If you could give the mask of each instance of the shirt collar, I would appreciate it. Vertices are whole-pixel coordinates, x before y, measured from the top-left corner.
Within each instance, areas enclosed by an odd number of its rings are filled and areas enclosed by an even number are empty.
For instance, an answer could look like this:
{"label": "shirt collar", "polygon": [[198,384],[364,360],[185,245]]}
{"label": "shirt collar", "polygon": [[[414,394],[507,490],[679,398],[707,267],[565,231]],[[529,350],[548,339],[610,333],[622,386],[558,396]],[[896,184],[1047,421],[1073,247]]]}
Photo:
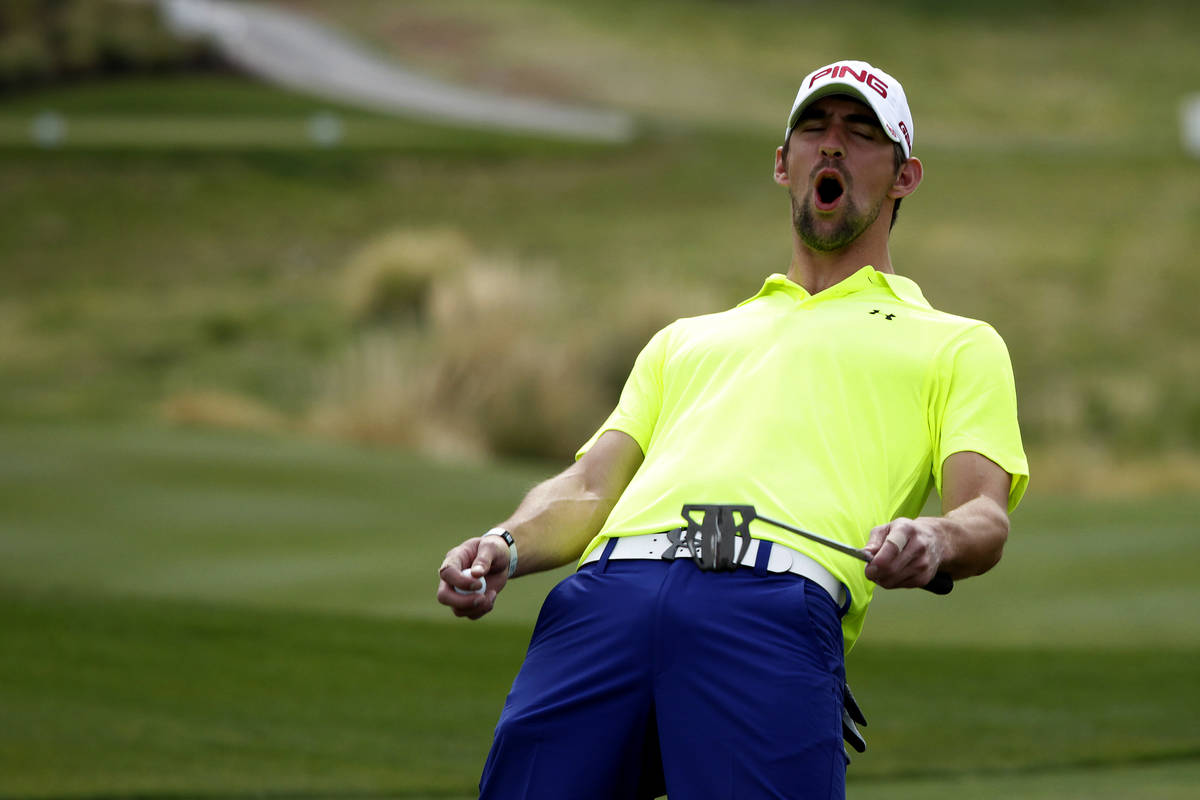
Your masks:
{"label": "shirt collar", "polygon": [[814,295],[810,294],[804,287],[792,281],[783,274],[775,273],[769,276],[758,293],[738,305],[743,305],[762,297],[777,293],[783,293],[802,301],[815,297],[830,299],[845,296],[875,287],[885,288],[901,302],[928,308],[930,305],[923,295],[918,285],[910,279],[899,275],[880,272],[868,264],[838,283]]}

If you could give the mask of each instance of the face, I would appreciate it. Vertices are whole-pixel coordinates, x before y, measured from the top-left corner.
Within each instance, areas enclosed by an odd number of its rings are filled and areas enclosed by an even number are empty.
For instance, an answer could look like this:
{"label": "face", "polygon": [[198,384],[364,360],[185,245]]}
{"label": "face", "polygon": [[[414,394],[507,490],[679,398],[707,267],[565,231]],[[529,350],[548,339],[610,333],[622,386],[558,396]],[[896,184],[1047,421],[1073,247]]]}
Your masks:
{"label": "face", "polygon": [[814,251],[831,252],[845,248],[876,222],[886,200],[892,197],[897,179],[893,141],[887,137],[870,107],[850,97],[835,95],[817,100],[805,110],[790,135],[785,164],[782,151],[777,159],[776,180],[787,185],[791,196],[793,224],[802,241]]}

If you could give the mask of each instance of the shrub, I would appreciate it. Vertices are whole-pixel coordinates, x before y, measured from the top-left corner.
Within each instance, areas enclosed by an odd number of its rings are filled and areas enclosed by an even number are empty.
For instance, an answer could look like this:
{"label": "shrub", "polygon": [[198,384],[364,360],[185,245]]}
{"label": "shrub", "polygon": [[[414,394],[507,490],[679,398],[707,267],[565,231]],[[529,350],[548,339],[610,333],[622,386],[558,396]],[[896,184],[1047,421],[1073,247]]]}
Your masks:
{"label": "shrub", "polygon": [[287,420],[282,414],[254,399],[224,391],[203,390],[182,392],[172,395],[160,404],[159,411],[162,417],[169,422],[180,425],[211,427],[261,431],[278,431],[288,427]]}
{"label": "shrub", "polygon": [[166,30],[153,3],[134,3],[127,0],[5,0],[0,5],[0,88],[21,88],[54,79],[101,75],[116,72],[211,68],[219,59],[208,44],[178,40]]}
{"label": "shrub", "polygon": [[464,270],[474,257],[472,249],[464,237],[453,231],[419,231],[403,230],[389,233],[372,240],[353,255],[344,269],[342,279],[342,294],[344,306],[351,320],[356,323],[376,323],[394,321],[422,322],[427,315],[435,278],[454,275]]}
{"label": "shrub", "polygon": [[550,321],[569,312],[570,301],[563,287],[546,274],[478,261],[462,269],[428,273],[422,303],[422,324],[375,325],[361,331],[355,343],[322,373],[320,398],[309,421],[319,431],[366,441],[412,446],[439,456],[480,457],[489,454],[560,456],[578,444],[581,429],[590,424],[597,394],[584,362],[573,358],[562,331]]}
{"label": "shrub", "polygon": [[674,318],[716,310],[720,303],[706,290],[641,285],[609,296],[585,298],[549,271],[477,257],[462,237],[454,232],[403,232],[382,236],[358,253],[346,270],[344,288],[354,321],[376,323],[362,328],[355,343],[322,372],[320,396],[309,421],[315,430],[362,441],[402,444],[441,456],[478,458],[489,454],[566,459],[587,439],[612,408],[637,353],[655,331]]}
{"label": "shrub", "polygon": [[0,86],[7,84],[23,84],[40,82],[48,79],[55,73],[55,64],[53,55],[43,39],[35,33],[30,31],[16,30],[0,38]]}

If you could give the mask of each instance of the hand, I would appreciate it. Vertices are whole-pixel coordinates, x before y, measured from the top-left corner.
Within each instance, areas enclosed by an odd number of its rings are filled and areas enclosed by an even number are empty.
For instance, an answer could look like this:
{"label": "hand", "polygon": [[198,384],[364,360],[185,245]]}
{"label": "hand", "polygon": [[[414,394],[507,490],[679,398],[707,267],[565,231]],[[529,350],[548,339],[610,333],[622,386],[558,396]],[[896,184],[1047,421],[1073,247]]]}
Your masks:
{"label": "hand", "polygon": [[924,587],[932,581],[943,561],[945,546],[935,518],[924,517],[915,519],[899,518],[872,529],[868,542],[862,549],[873,558],[865,570],[866,577],[883,588]]}
{"label": "hand", "polygon": [[[497,596],[507,583],[508,573],[509,551],[503,539],[497,536],[471,538],[447,552],[439,570],[438,602],[451,608],[455,616],[478,619],[492,610]],[[480,595],[475,592],[480,586],[480,576],[486,579],[486,591]],[[456,587],[463,590],[466,594],[455,591]]]}

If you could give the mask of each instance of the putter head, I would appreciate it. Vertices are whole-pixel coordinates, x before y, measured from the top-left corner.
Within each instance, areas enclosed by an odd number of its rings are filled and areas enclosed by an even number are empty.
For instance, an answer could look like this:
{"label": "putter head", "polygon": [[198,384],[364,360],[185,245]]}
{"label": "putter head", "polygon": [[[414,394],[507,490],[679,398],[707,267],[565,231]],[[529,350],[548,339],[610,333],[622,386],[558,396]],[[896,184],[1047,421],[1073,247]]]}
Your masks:
{"label": "putter head", "polygon": [[[736,569],[748,552],[751,540],[749,523],[757,517],[753,505],[707,504],[688,504],[683,506],[681,513],[686,525],[681,535],[683,543],[687,545],[698,567],[704,571]],[[741,539],[741,548],[735,557],[735,543]]]}

